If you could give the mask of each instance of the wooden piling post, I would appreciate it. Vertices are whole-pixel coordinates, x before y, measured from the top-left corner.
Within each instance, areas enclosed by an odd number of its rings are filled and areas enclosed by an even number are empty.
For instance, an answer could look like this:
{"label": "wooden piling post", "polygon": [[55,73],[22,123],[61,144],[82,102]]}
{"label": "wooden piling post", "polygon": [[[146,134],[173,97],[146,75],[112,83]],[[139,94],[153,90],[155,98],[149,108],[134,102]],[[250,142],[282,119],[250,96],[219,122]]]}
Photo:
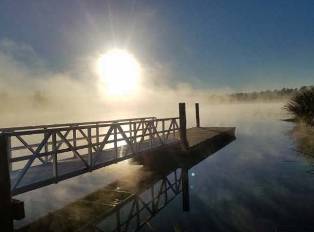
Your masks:
{"label": "wooden piling post", "polygon": [[188,145],[186,131],[186,116],[185,103],[179,103],[179,114],[180,130],[180,138],[181,142],[185,149],[188,149]]}
{"label": "wooden piling post", "polygon": [[199,103],[195,103],[195,107],[196,117],[196,127],[200,127],[200,123],[199,110]]}
{"label": "wooden piling post", "polygon": [[8,157],[9,153],[8,136],[4,134],[0,134],[0,200],[0,225],[1,231],[12,231],[14,230],[13,225],[13,214],[12,212],[11,193],[10,179],[9,162]]}

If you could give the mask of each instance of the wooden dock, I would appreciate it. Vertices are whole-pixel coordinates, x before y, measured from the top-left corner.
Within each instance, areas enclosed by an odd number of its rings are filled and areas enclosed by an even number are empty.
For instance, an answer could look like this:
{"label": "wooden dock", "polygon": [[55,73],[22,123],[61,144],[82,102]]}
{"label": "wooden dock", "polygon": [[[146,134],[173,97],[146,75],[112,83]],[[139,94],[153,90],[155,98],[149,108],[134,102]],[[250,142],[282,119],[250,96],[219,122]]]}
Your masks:
{"label": "wooden dock", "polygon": [[203,144],[209,143],[211,142],[218,137],[222,137],[225,136],[234,137],[235,135],[235,127],[195,127],[187,129],[187,136],[188,144],[190,149],[194,149],[202,145]]}
{"label": "wooden dock", "polygon": [[[3,200],[0,204],[6,213],[12,210],[10,219],[0,218],[0,225],[12,229],[10,220],[21,217],[16,215],[15,203],[12,203],[12,196],[29,191],[98,169],[131,158],[144,157],[148,154],[161,151],[165,152],[174,148],[188,154],[205,149],[234,137],[235,128],[229,127],[224,128],[218,127],[200,127],[198,103],[196,106],[196,127],[186,129],[185,103],[179,103],[179,117],[167,118],[159,118],[151,117],[92,122],[45,125],[25,127],[7,128],[0,129],[0,155],[1,159],[0,178],[0,194]],[[180,163],[186,161],[183,155],[181,159],[176,159]],[[24,205],[18,204],[19,208]]]}
{"label": "wooden dock", "polygon": [[[123,145],[118,147],[117,156],[115,149],[107,149],[100,152],[93,152],[92,155],[94,159],[93,169],[87,169],[82,160],[77,158],[74,156],[70,158],[63,159],[58,161],[58,181],[65,179],[103,167],[140,155],[154,151],[155,149],[162,150],[166,149],[170,146],[176,145],[180,145],[179,133],[175,133],[175,137],[170,132],[169,137],[164,143],[160,145],[160,141],[155,138],[153,141],[149,140],[143,140],[134,154],[128,145]],[[43,164],[31,166],[23,178],[19,187],[19,191],[12,193],[16,194],[44,186],[48,184],[56,182],[53,173],[53,162],[48,162]],[[201,146],[204,142],[204,144],[210,143],[214,139],[223,135],[234,135],[234,128],[205,127],[199,128],[196,127],[187,129],[187,137],[189,149],[194,149]],[[20,169],[11,172],[11,179],[12,183],[16,183],[21,170]],[[80,156],[87,161],[87,155]]]}
{"label": "wooden dock", "polygon": [[[178,196],[182,194],[182,209],[187,211],[190,207],[189,202],[189,188],[183,185],[188,185],[188,170],[227,145],[235,139],[234,134],[234,128],[208,127],[204,128],[191,128],[187,130],[187,138],[191,145],[188,153],[180,150],[178,145],[173,145],[172,148],[163,150],[162,156],[159,150],[139,157],[134,158],[138,164],[144,165],[131,176],[135,181],[130,183],[122,178],[78,200],[67,205],[61,209],[49,214],[18,230],[19,232],[30,231],[48,231],[46,232],[63,231],[138,231]],[[198,148],[206,143],[211,145],[203,147],[201,154]],[[199,136],[199,131],[203,136]]]}
{"label": "wooden dock", "polygon": [[5,132],[7,146],[4,150],[9,161],[11,189],[12,195],[18,194],[32,190],[104,167],[161,147],[166,147],[176,143],[180,143],[180,139],[176,135],[179,131],[178,118],[168,118],[158,119],[150,117],[150,118],[140,118],[119,121],[95,122],[76,125],[71,124],[58,126],[54,125],[43,128],[34,127],[30,128],[21,128],[7,132]]}

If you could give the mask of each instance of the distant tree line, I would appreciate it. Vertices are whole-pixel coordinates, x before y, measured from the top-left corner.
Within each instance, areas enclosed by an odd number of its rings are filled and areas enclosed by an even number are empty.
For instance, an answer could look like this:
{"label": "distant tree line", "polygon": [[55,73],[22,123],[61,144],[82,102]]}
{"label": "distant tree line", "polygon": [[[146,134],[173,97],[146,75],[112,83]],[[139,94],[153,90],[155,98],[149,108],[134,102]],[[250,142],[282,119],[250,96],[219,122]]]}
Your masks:
{"label": "distant tree line", "polygon": [[[270,90],[259,91],[249,92],[242,92],[227,94],[208,94],[207,96],[208,102],[217,103],[257,102],[266,102],[283,101],[287,101],[298,93],[314,87],[314,86],[303,86],[299,88],[286,88]],[[11,92],[0,88],[0,107],[2,110],[12,108],[14,104],[16,106],[20,104],[25,105],[25,104],[31,107],[40,108],[48,107],[53,102],[50,98],[44,91],[36,90],[26,93],[22,99],[22,95],[16,95]]]}
{"label": "distant tree line", "polygon": [[258,102],[279,101],[285,101],[289,99],[293,96],[300,92],[304,91],[313,87],[314,86],[303,86],[299,88],[286,88],[270,90],[261,91],[247,92],[242,92],[223,95],[210,95],[209,97],[209,101],[214,102]]}

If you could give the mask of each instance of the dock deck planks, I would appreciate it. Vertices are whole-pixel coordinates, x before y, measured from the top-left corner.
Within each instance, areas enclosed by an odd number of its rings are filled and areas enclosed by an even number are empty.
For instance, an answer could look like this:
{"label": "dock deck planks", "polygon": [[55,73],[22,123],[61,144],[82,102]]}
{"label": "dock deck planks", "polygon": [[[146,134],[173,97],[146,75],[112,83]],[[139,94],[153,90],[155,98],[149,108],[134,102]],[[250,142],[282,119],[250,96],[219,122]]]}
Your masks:
{"label": "dock deck planks", "polygon": [[188,143],[190,148],[193,148],[205,142],[209,142],[214,138],[218,136],[226,135],[227,136],[235,136],[235,128],[233,127],[195,127],[187,129],[187,137]]}

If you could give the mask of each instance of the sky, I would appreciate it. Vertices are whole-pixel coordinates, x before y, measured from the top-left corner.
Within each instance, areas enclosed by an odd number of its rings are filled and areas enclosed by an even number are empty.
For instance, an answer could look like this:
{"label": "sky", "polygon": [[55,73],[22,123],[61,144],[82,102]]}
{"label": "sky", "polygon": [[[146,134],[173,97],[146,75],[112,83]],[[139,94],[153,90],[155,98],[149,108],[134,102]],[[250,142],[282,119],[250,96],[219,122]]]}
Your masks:
{"label": "sky", "polygon": [[128,1],[118,0],[113,1],[105,0],[64,0],[47,1],[49,0],[25,1],[0,0],[0,50],[21,66],[27,68],[28,72],[44,68],[46,72],[57,73],[74,73],[75,78],[81,78],[80,74],[85,72],[88,64],[100,54],[111,48],[119,48],[126,49],[133,54],[150,75],[144,76],[146,83],[167,83],[170,87],[184,83],[196,88],[218,90],[230,89],[234,91],[270,89],[289,87],[296,87],[313,84],[314,76],[314,0],[308,0],[216,0],[172,1],[132,0]]}

